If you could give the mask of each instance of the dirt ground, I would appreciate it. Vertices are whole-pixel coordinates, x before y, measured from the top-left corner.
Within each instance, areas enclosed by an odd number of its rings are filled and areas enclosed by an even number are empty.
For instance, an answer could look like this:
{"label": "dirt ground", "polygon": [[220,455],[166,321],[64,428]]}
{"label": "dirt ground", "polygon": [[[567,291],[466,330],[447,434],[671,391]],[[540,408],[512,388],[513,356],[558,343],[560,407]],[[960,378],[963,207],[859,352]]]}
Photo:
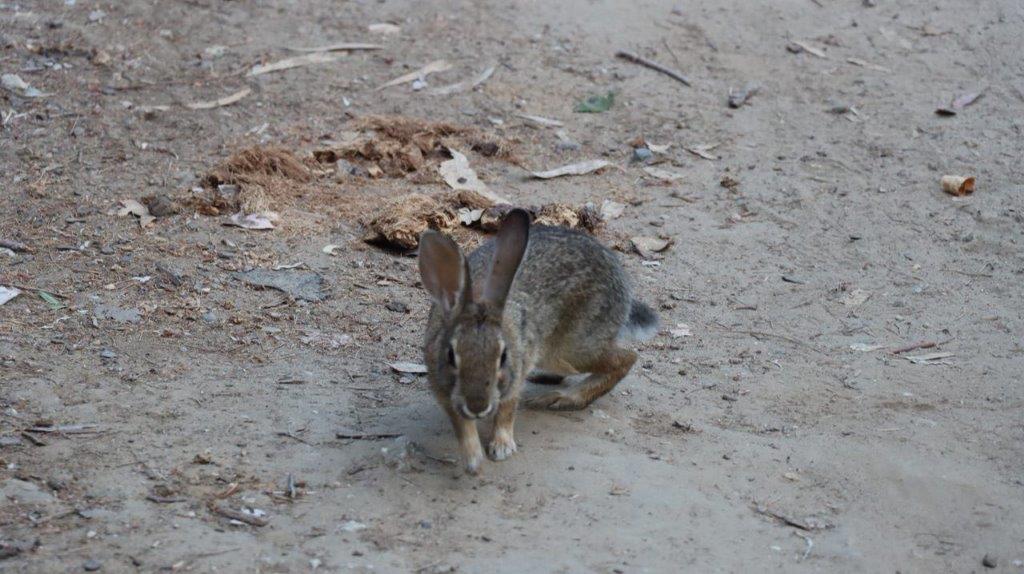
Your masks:
{"label": "dirt ground", "polygon": [[[0,74],[16,74],[44,97],[0,89],[0,241],[0,285],[24,291],[0,310],[0,572],[751,572],[1024,572],[1024,341],[1024,182],[1024,6],[1018,0],[866,2],[861,0],[538,2],[30,0],[0,3]],[[514,160],[462,149],[489,187],[521,204],[623,202],[625,212],[595,233],[619,251],[640,296],[662,314],[662,332],[637,348],[642,358],[622,385],[583,412],[521,412],[517,427],[519,453],[471,478],[455,464],[455,438],[420,376],[395,373],[388,363],[418,360],[429,299],[419,286],[415,257],[363,243],[365,216],[405,193],[446,194],[432,164],[401,178],[315,172],[314,180],[268,200],[282,218],[271,232],[223,226],[227,214],[201,215],[192,204],[143,228],[135,217],[114,215],[121,201],[159,195],[186,202],[212,167],[253,144],[282,146],[304,158],[377,113],[450,122],[512,143]],[[340,53],[336,61],[249,77],[250,67],[297,55],[287,48],[340,42],[379,42],[381,50]],[[327,298],[309,302],[245,284],[235,272],[318,273]],[[652,160],[683,177],[667,185],[630,160],[638,137],[670,148]],[[527,172],[590,159],[608,159],[613,167],[591,175],[536,181]],[[427,77],[427,89],[377,86],[440,58],[453,68]],[[692,87],[614,56],[623,48],[688,74]],[[942,193],[938,180],[946,174],[977,176],[977,192],[963,199]],[[667,251],[644,258],[629,248],[629,237],[661,235],[674,241]],[[493,63],[495,73],[476,89],[437,96],[431,89],[474,77]],[[578,100],[612,90],[617,98],[607,113],[574,113]],[[248,87],[252,91],[233,105],[194,111],[183,104],[225,97]],[[974,91],[984,95],[951,118],[934,110]],[[752,84],[761,87],[742,107],[729,108],[728,93]],[[520,118],[519,113],[561,120],[564,132]],[[398,33],[370,32],[368,25],[389,22]],[[484,236],[467,228],[459,235],[468,245]],[[64,298],[47,303],[32,287]],[[893,353],[921,341],[937,346]]]}

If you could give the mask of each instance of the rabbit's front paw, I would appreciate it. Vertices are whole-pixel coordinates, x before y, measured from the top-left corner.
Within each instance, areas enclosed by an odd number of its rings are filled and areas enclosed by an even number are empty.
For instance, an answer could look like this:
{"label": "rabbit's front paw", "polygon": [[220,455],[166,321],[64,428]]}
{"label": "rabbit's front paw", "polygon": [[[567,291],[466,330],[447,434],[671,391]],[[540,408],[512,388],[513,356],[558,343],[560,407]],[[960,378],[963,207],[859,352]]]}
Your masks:
{"label": "rabbit's front paw", "polygon": [[504,460],[517,451],[517,445],[511,433],[498,430],[495,434],[488,446],[488,453],[491,459],[497,461]]}

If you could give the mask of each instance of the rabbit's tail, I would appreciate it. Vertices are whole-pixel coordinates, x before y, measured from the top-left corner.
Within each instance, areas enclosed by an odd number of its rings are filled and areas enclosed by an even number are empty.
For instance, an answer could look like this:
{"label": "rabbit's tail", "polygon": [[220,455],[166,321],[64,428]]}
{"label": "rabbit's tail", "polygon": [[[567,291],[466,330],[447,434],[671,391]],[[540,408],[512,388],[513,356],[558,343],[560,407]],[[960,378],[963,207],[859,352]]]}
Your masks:
{"label": "rabbit's tail", "polygon": [[649,339],[657,333],[658,325],[658,317],[655,311],[646,304],[634,299],[631,303],[630,313],[626,322],[621,328],[619,334],[619,339],[626,341],[641,341]]}

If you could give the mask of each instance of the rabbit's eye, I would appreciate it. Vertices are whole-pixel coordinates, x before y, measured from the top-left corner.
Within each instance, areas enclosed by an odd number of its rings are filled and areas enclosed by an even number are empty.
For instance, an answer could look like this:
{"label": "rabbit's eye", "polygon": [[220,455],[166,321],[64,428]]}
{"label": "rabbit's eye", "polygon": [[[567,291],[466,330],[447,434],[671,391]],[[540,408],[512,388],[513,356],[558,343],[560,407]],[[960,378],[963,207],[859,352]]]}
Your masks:
{"label": "rabbit's eye", "polygon": [[507,361],[507,350],[503,350],[501,354],[500,361],[500,366],[503,367],[506,365]]}
{"label": "rabbit's eye", "polygon": [[455,367],[456,365],[455,353],[454,348],[450,346],[447,353],[447,358],[448,362],[451,367]]}

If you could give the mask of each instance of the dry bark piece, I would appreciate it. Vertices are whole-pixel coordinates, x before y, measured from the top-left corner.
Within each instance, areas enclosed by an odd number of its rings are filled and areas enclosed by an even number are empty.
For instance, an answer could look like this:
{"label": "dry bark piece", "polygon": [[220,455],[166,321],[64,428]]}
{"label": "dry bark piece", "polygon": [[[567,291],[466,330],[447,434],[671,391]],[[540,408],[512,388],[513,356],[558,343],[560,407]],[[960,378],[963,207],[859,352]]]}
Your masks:
{"label": "dry bark piece", "polygon": [[966,196],[972,194],[975,189],[975,178],[962,176],[946,175],[941,178],[940,183],[943,190],[947,193],[956,196]]}
{"label": "dry bark piece", "polygon": [[409,250],[417,248],[420,234],[430,228],[446,231],[456,228],[459,224],[459,220],[454,209],[432,197],[421,194],[407,194],[385,203],[374,217],[367,222],[368,231],[363,238],[367,243],[382,244],[396,249]]}

